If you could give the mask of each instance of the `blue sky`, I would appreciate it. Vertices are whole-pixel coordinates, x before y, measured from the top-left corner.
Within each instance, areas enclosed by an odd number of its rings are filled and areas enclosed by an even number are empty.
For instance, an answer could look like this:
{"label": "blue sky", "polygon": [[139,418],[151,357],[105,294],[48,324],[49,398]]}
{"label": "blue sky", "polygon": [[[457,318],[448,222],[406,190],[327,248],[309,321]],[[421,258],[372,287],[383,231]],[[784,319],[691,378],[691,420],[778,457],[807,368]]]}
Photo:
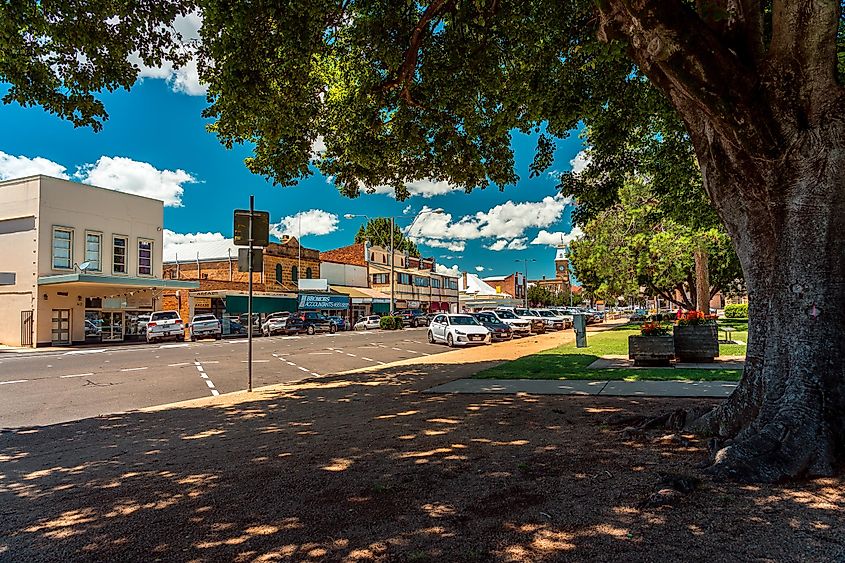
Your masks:
{"label": "blue sky", "polygon": [[[366,194],[353,200],[343,197],[318,173],[289,189],[278,187],[247,171],[242,160],[250,154],[246,146],[227,151],[206,129],[200,112],[207,105],[200,86],[185,86],[173,72],[150,72],[130,92],[120,91],[102,96],[111,117],[99,134],[84,128],[76,128],[34,106],[0,105],[0,179],[39,172],[60,175],[106,187],[158,197],[166,202],[164,228],[187,237],[169,236],[171,242],[221,236],[231,237],[233,208],[247,207],[249,193],[256,196],[256,208],[270,211],[272,221],[281,223],[277,230],[297,235],[297,213],[303,213],[303,245],[324,250],[351,243],[362,219],[346,220],[343,214],[398,215],[400,226],[407,226],[422,209],[443,208],[444,214],[422,214],[415,224],[414,233],[425,256],[435,256],[439,264],[483,275],[504,275],[523,268],[514,261],[526,258],[538,260],[529,264],[529,277],[554,276],[554,249],[548,245],[571,232],[570,217],[571,207],[555,195],[556,179],[549,175],[528,179],[528,166],[533,156],[535,138],[516,133],[513,143],[520,182],[501,191],[494,186],[467,194],[460,190],[427,197],[418,194],[401,203],[386,194]],[[575,135],[559,143],[552,169],[566,171],[583,147],[579,138]],[[446,186],[424,182],[415,187],[422,192],[441,191]]]}

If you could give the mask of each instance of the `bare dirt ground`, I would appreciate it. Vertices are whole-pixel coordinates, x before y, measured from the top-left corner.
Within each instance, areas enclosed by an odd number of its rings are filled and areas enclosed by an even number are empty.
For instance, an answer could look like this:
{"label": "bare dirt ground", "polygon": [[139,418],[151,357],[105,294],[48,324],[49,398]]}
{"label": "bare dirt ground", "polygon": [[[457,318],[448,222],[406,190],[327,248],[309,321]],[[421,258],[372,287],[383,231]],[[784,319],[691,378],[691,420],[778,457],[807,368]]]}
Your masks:
{"label": "bare dirt ground", "polygon": [[652,414],[709,403],[703,401],[569,397],[430,395],[420,391],[489,366],[489,361],[393,367],[376,372],[325,378],[252,393],[205,399],[161,409],[0,434],[0,561],[639,561],[841,561],[845,556],[845,481],[842,477],[781,486],[745,486],[704,481],[671,507],[639,508],[665,473],[695,476],[706,445],[627,440],[605,422],[613,413]]}

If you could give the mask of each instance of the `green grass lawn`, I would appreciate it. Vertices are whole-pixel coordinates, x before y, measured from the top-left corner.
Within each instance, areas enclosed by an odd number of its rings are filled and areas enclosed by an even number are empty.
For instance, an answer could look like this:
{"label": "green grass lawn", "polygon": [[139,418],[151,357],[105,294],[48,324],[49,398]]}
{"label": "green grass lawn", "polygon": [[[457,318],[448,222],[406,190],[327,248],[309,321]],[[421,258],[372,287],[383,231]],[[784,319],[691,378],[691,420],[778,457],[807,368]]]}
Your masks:
{"label": "green grass lawn", "polygon": [[[668,369],[652,368],[591,370],[585,369],[598,358],[605,355],[627,355],[628,335],[639,334],[639,328],[635,325],[625,325],[608,331],[587,334],[588,346],[584,348],[576,348],[574,343],[567,344],[496,366],[478,373],[473,377],[485,379],[568,379],[633,380],[678,380],[682,379],[706,381],[737,381],[741,375],[741,370],[721,369],[716,370],[702,369]],[[746,346],[734,344],[729,345],[721,344],[720,355],[744,355]],[[735,326],[736,330],[730,335],[733,340],[746,341],[747,333],[740,330],[742,326]],[[744,328],[747,332],[747,321]]]}

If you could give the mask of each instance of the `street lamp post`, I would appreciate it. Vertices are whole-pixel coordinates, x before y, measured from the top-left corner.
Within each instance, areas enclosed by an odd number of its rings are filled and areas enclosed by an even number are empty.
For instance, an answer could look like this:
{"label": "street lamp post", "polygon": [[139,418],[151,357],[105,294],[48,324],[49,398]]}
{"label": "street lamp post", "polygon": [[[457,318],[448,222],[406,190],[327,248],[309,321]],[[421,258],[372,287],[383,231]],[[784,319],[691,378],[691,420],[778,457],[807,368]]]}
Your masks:
{"label": "street lamp post", "polygon": [[[396,216],[388,216],[390,219],[390,242],[389,246],[390,264],[390,313],[392,316],[395,312],[395,265],[394,267],[395,259],[394,238],[395,222]],[[442,208],[424,210],[417,214],[407,228],[410,229],[416,221],[420,217],[424,214],[441,214],[445,212]],[[368,223],[371,220],[369,216],[361,214],[345,214],[343,218],[350,219],[363,217],[367,219]]]}
{"label": "street lamp post", "polygon": [[536,262],[536,259],[530,258],[525,258],[521,259],[516,259],[515,262],[524,262],[524,298],[525,308],[528,308],[528,294],[527,296],[528,289],[527,262]]}

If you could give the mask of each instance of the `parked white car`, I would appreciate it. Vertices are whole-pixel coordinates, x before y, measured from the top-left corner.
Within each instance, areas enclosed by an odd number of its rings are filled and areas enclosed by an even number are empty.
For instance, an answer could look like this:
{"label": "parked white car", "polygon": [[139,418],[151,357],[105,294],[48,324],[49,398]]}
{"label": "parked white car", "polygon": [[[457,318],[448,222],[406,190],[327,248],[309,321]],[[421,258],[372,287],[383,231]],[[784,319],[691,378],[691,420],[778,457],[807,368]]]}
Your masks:
{"label": "parked white car", "polygon": [[435,316],[429,327],[428,338],[429,343],[445,342],[449,347],[476,344],[491,344],[491,338],[489,330],[483,326],[471,315],[463,314],[440,314]]}
{"label": "parked white car", "polygon": [[262,334],[266,337],[278,334],[286,333],[286,323],[291,314],[290,312],[276,312],[267,316],[261,327]]}
{"label": "parked white car", "polygon": [[220,321],[212,314],[202,314],[194,316],[189,326],[191,334],[191,340],[194,341],[201,338],[213,338],[217,340],[222,339],[222,326]]}
{"label": "parked white car", "polygon": [[146,337],[147,343],[153,343],[167,339],[183,340],[185,335],[185,328],[182,320],[177,311],[156,311],[151,314],[150,319],[147,325]]}
{"label": "parked white car", "polygon": [[564,318],[557,313],[547,309],[533,309],[532,311],[539,315],[545,321],[546,330],[563,330],[566,326],[566,322]]}
{"label": "parked white car", "polygon": [[511,327],[514,336],[526,336],[530,334],[531,330],[531,324],[529,320],[522,319],[512,312],[514,311],[502,309],[503,310],[486,311],[494,314],[500,320]]}
{"label": "parked white car", "polygon": [[380,326],[380,321],[381,317],[377,315],[372,315],[363,317],[356,322],[352,330],[361,330],[378,329]]}

